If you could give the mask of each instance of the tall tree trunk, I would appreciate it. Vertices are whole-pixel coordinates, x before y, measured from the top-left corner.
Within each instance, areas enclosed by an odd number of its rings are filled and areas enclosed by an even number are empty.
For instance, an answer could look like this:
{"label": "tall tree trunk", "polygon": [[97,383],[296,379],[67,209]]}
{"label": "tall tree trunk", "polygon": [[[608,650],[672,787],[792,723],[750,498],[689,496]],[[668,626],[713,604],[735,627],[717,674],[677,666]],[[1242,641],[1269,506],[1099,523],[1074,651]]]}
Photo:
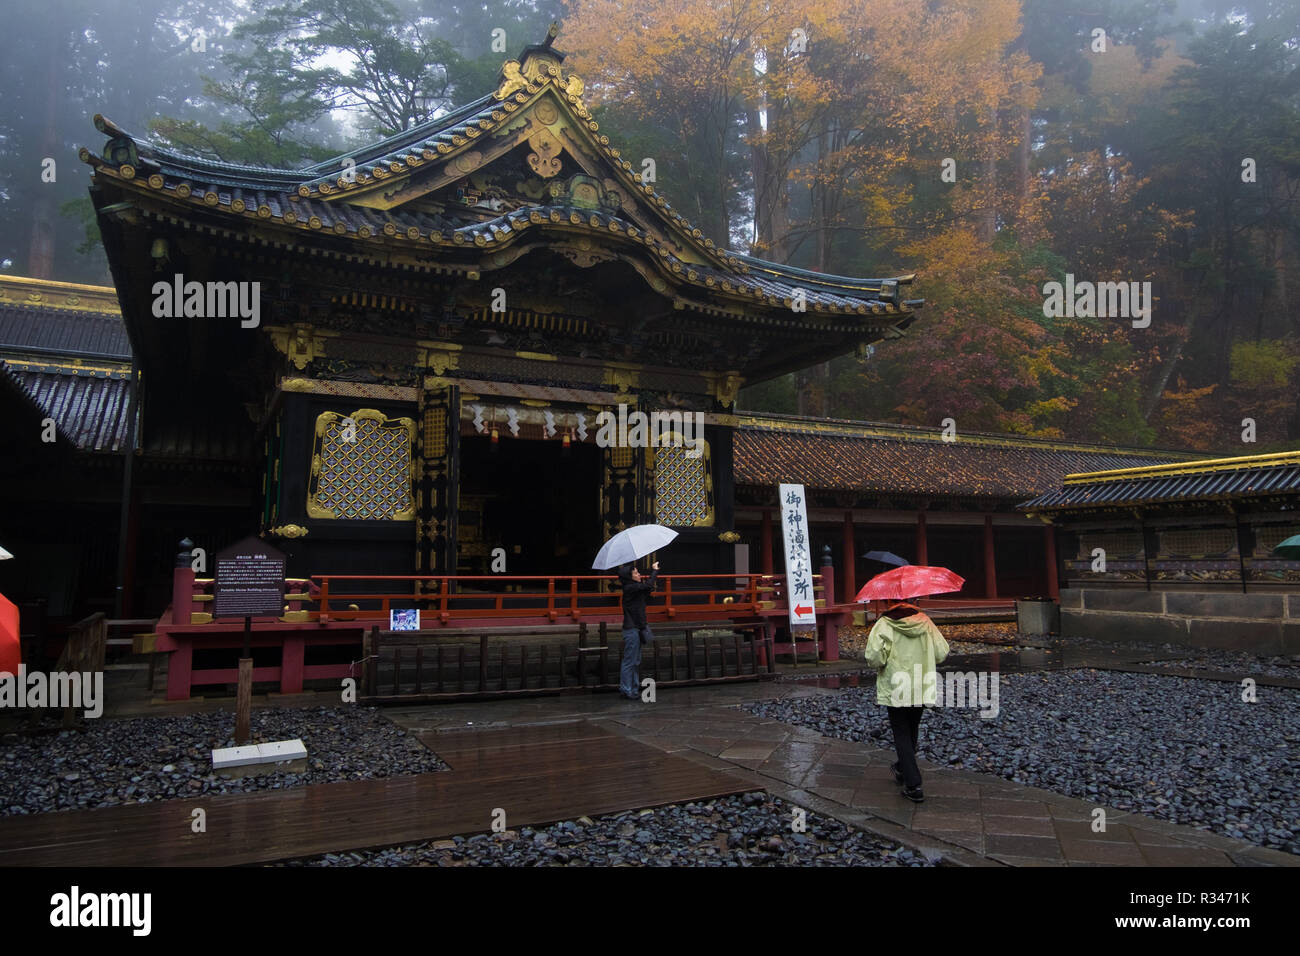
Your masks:
{"label": "tall tree trunk", "polygon": [[[33,215],[26,274],[35,278],[54,279],[55,221],[55,199],[56,183],[44,181],[40,178],[43,168],[26,172],[36,183],[36,200],[33,205]],[[59,48],[60,32],[56,27],[50,34],[45,86],[45,105],[40,154],[42,165],[47,157],[56,161],[56,173],[61,162],[63,175],[71,175],[70,161],[57,151],[58,135]]]}
{"label": "tall tree trunk", "polygon": [[[784,263],[788,257],[789,211],[785,178],[775,166],[766,143],[762,141],[763,131],[758,110],[750,110],[747,114],[747,121],[752,134],[750,150],[754,193],[755,255],[773,262]],[[769,105],[767,114],[768,132],[779,119],[773,108]]]}
{"label": "tall tree trunk", "polygon": [[991,243],[995,237],[997,217],[997,162],[995,150],[992,141],[987,145],[983,165],[984,204],[979,217],[979,237],[985,244]]}

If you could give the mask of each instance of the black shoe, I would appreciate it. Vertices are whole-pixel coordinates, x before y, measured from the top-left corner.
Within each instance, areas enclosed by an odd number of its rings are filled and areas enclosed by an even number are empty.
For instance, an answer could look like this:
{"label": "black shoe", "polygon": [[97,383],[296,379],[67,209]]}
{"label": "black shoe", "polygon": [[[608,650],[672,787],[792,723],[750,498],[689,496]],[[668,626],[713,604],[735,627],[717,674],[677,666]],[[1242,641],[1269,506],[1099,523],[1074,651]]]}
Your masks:
{"label": "black shoe", "polygon": [[904,786],[902,793],[905,797],[916,803],[923,802],[924,798],[923,792],[921,787],[912,788]]}
{"label": "black shoe", "polygon": [[891,765],[891,770],[895,780],[900,785],[904,783],[904,776],[899,768],[899,764],[896,762]]}

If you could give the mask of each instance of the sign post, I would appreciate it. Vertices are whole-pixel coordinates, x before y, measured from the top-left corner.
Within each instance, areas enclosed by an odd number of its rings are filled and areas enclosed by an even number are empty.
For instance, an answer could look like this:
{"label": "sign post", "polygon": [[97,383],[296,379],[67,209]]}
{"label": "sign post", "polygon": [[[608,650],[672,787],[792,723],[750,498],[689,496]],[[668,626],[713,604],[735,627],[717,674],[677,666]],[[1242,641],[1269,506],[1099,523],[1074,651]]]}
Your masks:
{"label": "sign post", "polygon": [[781,506],[786,575],[786,593],[789,615],[789,626],[795,663],[797,667],[797,632],[816,629],[815,603],[805,491],[803,484],[778,484],[778,495]]}
{"label": "sign post", "polygon": [[213,618],[241,616],[244,620],[244,646],[238,669],[235,739],[236,746],[246,745],[250,734],[251,700],[253,664],[251,656],[251,629],[253,616],[281,616],[284,604],[285,555],[256,537],[249,537],[216,554],[213,593]]}

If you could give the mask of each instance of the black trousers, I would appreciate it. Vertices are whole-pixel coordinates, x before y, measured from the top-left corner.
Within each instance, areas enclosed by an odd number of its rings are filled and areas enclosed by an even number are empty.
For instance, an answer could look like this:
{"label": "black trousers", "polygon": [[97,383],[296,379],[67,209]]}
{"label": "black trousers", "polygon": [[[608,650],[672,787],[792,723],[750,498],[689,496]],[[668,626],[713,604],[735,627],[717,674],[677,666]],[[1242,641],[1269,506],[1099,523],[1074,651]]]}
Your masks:
{"label": "black trousers", "polygon": [[919,734],[919,729],[924,707],[887,707],[898,759],[899,768],[903,775],[905,785],[911,788],[921,787],[922,780],[915,756]]}

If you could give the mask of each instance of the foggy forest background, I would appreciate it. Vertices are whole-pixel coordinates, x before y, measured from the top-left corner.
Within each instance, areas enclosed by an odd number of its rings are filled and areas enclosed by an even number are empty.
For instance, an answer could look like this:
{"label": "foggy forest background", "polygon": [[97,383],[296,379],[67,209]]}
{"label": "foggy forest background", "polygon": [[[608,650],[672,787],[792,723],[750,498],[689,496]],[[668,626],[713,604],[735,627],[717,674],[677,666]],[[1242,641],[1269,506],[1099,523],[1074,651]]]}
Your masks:
{"label": "foggy forest background", "polygon": [[[429,119],[494,89],[499,68],[558,20],[565,65],[587,82],[586,102],[626,158],[653,157],[658,191],[716,242],[767,259],[835,275],[878,276],[918,272],[914,293],[927,299],[921,317],[904,338],[742,391],[741,408],[933,426],[954,417],[960,430],[1244,454],[1300,447],[1300,3],[1271,0],[787,0],[529,0],[476,4],[407,0],[296,0],[273,7],[234,0],[11,0],[0,44],[0,264],[8,274],[111,285],[76,150],[103,148],[93,114],[187,152],[229,162],[292,168],[322,160]],[[1042,285],[1070,273],[1079,281],[1151,282],[1156,301],[1146,330],[1123,319],[1044,318]],[[1256,421],[1257,442],[1242,443],[1244,418]],[[44,158],[56,159],[56,181],[41,182]],[[496,29],[505,31],[505,53],[490,49]]]}

